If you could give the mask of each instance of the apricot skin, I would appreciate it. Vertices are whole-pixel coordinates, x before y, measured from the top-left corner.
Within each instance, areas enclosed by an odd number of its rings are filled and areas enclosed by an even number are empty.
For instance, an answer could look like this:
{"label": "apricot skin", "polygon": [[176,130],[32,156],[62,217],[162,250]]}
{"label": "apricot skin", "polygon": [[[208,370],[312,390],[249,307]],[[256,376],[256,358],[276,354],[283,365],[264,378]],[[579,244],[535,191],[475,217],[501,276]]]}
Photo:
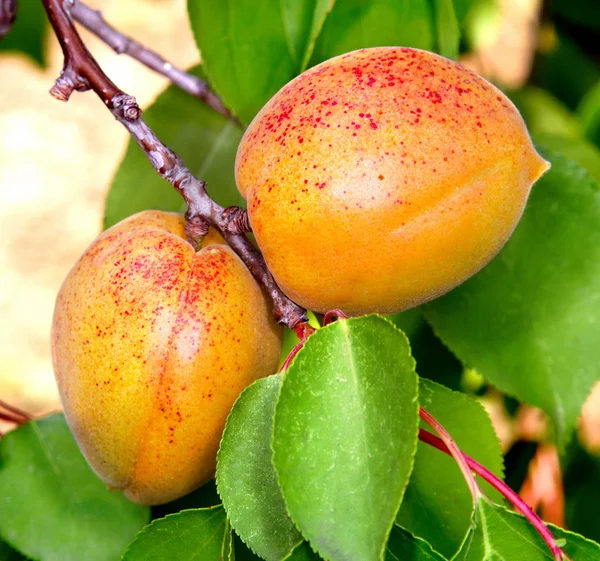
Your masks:
{"label": "apricot skin", "polygon": [[516,108],[499,90],[463,66],[429,52],[407,48],[389,47],[359,50],[331,59],[305,72],[280,90],[252,121],[239,146],[236,163],[236,179],[239,190],[247,200],[251,226],[268,265],[281,289],[294,301],[319,313],[338,308],[350,315],[397,312],[440,296],[478,271],[493,258],[509,238],[522,213],[532,185],[549,166],[535,151],[524,123]]}
{"label": "apricot skin", "polygon": [[92,243],[67,277],[58,295],[52,329],[52,351],[55,372],[68,423],[85,457],[99,476],[112,488],[121,488],[132,501],[144,504],[163,504],[194,490],[213,476],[217,450],[227,415],[240,392],[256,379],[276,372],[281,349],[281,331],[272,318],[271,307],[246,267],[222,240],[209,235],[198,253],[185,239],[183,216],[175,214],[150,211],[134,215],[106,231]]}

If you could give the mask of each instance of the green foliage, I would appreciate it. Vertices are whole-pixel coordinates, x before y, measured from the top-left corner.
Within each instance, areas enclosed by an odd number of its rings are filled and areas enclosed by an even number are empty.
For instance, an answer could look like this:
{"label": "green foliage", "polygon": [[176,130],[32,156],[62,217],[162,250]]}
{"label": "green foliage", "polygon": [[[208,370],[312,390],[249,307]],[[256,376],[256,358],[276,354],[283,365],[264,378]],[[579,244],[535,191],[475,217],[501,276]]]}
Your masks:
{"label": "green foliage", "polygon": [[[458,467],[452,458],[420,442],[408,488],[396,522],[430,543],[435,550],[449,557],[457,551],[469,527],[472,513],[472,497]],[[503,473],[502,456],[498,440],[487,414],[479,402],[461,393],[455,392],[433,382],[421,378],[419,386],[419,404],[434,416],[449,432],[462,450],[484,465],[502,480]],[[495,500],[501,500],[500,494],[487,486],[485,493]],[[422,423],[423,428],[429,428]]]}
{"label": "green foliage", "polygon": [[436,51],[440,54],[449,58],[458,59],[459,49],[460,31],[452,0],[434,0],[435,24],[437,32],[437,47]]}
{"label": "green foliage", "polygon": [[276,409],[273,441],[274,463],[290,516],[317,552],[330,561],[352,558],[366,561],[379,559],[383,550],[411,471],[417,436],[417,379],[405,336],[386,320],[372,315],[363,318],[339,321],[318,331],[307,342],[292,364],[283,382]]}
{"label": "green foliage", "polygon": [[219,491],[232,526],[236,532],[251,549],[267,561],[280,561],[302,538],[288,517],[271,459],[272,454],[270,445],[275,407],[281,383],[282,374],[256,381],[241,394],[229,416],[218,456],[217,482]]}
{"label": "green foliage", "polygon": [[536,135],[544,135],[562,136],[573,139],[582,137],[582,129],[581,124],[567,106],[547,91],[531,86],[510,93],[510,97],[521,113],[531,134]]}
{"label": "green foliage", "polygon": [[291,551],[289,555],[284,558],[283,561],[316,561],[321,559],[310,547],[307,542],[301,542]]}
{"label": "green foliage", "polygon": [[317,42],[310,66],[336,56],[357,49],[378,46],[399,45],[432,50],[436,34],[434,30],[432,6],[428,0],[338,0],[326,20]]}
{"label": "green foliage", "polygon": [[[235,185],[234,174],[235,153],[242,134],[241,129],[231,121],[175,86],[171,86],[159,96],[153,105],[144,112],[144,119],[162,141],[177,153],[193,172],[207,182],[207,189],[212,198],[224,206],[236,205],[243,206],[243,200]],[[109,227],[130,215],[142,210],[153,209],[168,211],[185,211],[184,201],[176,190],[168,187],[166,183],[151,167],[144,154],[134,141],[130,140],[126,154],[114,178],[106,200],[104,227]],[[198,67],[191,72],[202,77],[202,70]]]}
{"label": "green foliage", "polygon": [[[467,536],[458,554],[454,557],[452,561],[494,561],[500,559],[516,559],[530,561],[552,561],[554,558],[548,548],[530,524],[522,517],[510,512],[502,507],[493,504],[484,498],[479,498],[473,519],[473,527]],[[564,551],[570,556],[573,561],[598,561],[600,557],[600,546],[574,533],[551,527],[554,536],[559,540],[564,540]]]}
{"label": "green foliage", "polygon": [[588,172],[599,185],[600,183],[600,150],[595,146],[583,137],[571,138],[564,136],[544,134],[537,134],[533,137],[537,144],[570,160],[576,162]]}
{"label": "green foliage", "polygon": [[174,559],[181,561],[207,560],[234,561],[232,532],[223,508],[219,506],[207,509],[187,510],[154,521],[139,533],[123,555],[122,561],[164,561]]}
{"label": "green foliage", "polygon": [[589,171],[596,181],[600,182],[600,150],[583,135],[593,138],[594,134],[594,89],[590,91],[579,111],[587,116],[587,120],[583,118],[581,120],[561,102],[549,93],[538,88],[530,87],[511,94],[513,100],[521,112],[535,141],[545,148],[558,153],[578,163]]}
{"label": "green foliage", "polygon": [[315,46],[316,41],[320,34],[326,18],[333,7],[336,0],[303,0],[299,1],[295,0],[287,0],[282,3],[284,8],[286,18],[286,24],[295,32],[290,33],[295,43],[293,48],[295,61],[296,63],[301,62],[299,66],[299,72],[303,71],[307,68]]}
{"label": "green foliage", "polygon": [[579,446],[570,447],[575,449],[568,461],[564,462],[564,487],[566,503],[566,522],[568,528],[596,541],[600,541],[600,524],[598,524],[598,506],[600,502],[600,458],[597,452],[593,455],[589,454]]}
{"label": "green foliage", "polygon": [[584,401],[598,376],[596,355],[598,348],[594,326],[600,319],[600,309],[595,295],[599,293],[600,271],[600,194],[597,184],[582,167],[560,156],[546,153],[553,167],[534,187],[524,215],[512,238],[497,258],[477,275],[447,295],[425,306],[426,316],[442,339],[464,363],[474,368],[500,389],[547,412],[554,424],[558,441],[564,445],[572,432]]}
{"label": "green foliage", "polygon": [[152,519],[163,518],[169,514],[177,513],[183,510],[202,508],[207,508],[221,505],[221,500],[218,494],[215,480],[212,479],[196,490],[172,502],[152,507]]}
{"label": "green foliage", "polygon": [[46,561],[81,561],[84,551],[86,561],[114,561],[139,529],[149,520],[149,509],[131,503],[119,492],[111,492],[93,473],[82,456],[62,415],[54,415],[37,421],[31,422],[5,436],[0,442],[0,495],[3,504],[0,510],[0,537],[29,557]]}
{"label": "green foliage", "polygon": [[25,54],[41,66],[45,66],[46,62],[44,52],[47,34],[49,26],[44,8],[42,2],[27,0],[18,3],[18,7],[17,16],[14,24],[8,35],[0,39],[0,52],[5,51],[21,52]]}
{"label": "green foliage", "polygon": [[585,95],[577,108],[577,112],[580,119],[585,136],[597,146],[600,148],[600,79]]}
{"label": "green foliage", "polygon": [[[300,15],[284,8],[284,3],[274,0],[268,0],[258,3],[253,0],[231,0],[225,10],[220,0],[188,0],[188,7],[190,20],[199,49],[202,54],[204,67],[212,85],[225,103],[246,125],[270,97],[298,72],[303,55],[294,51],[300,40],[291,34],[303,31],[303,26],[298,21],[293,27],[286,17]],[[254,25],[249,22],[260,23]]]}
{"label": "green foliage", "polygon": [[[149,509],[130,504],[119,492],[109,492],[86,465],[61,415],[26,424],[0,441],[0,561],[20,561],[23,554],[39,561],[89,561],[137,560],[268,561],[423,561],[552,560],[549,550],[526,520],[483,498],[475,504],[453,459],[417,440],[419,404],[442,423],[460,447],[502,479],[504,470],[499,444],[487,414],[478,402],[464,393],[465,370],[474,369],[503,392],[543,409],[552,419],[559,445],[567,444],[585,399],[598,374],[597,326],[600,322],[600,68],[560,26],[554,48],[538,57],[532,85],[510,94],[553,167],[534,188],[522,221],[508,245],[487,268],[448,295],[421,308],[390,316],[390,321],[377,316],[338,321],[313,334],[285,373],[259,380],[241,394],[228,419],[218,457],[218,496],[214,481],[178,501],[152,508],[154,521],[136,533],[149,520]],[[206,79],[243,125],[226,118],[172,85],[143,114],[149,125],[198,177],[207,182],[209,194],[222,205],[244,205],[235,185],[233,161],[244,127],[276,91],[305,68],[354,49],[384,45],[402,45],[432,50],[457,59],[462,31],[471,40],[497,24],[497,5],[486,0],[249,0],[187,0],[190,23],[204,63],[191,72]],[[106,201],[105,228],[144,208],[184,211],[182,197],[155,173],[138,146],[131,142],[112,184]],[[568,525],[598,540],[596,510],[600,495],[598,459],[579,449],[564,462]],[[42,4],[21,2],[21,14],[12,35],[0,43],[0,49],[22,49],[41,63],[44,23]],[[552,527],[573,561],[600,560],[600,546],[577,535]],[[556,0],[554,7],[562,18],[594,28],[594,0]],[[501,503],[502,497],[485,483],[481,485],[488,499]],[[289,352],[298,338],[288,329],[284,351]]]}
{"label": "green foliage", "polygon": [[[429,0],[365,0],[287,0],[283,2],[272,0],[257,3],[250,0],[233,0],[226,11],[218,1],[187,0],[190,20],[206,73],[213,87],[232,111],[247,125],[263,105],[287,82],[307,67],[352,50],[371,46],[394,45],[400,43],[405,46],[433,49],[436,39],[445,55],[456,57],[459,33],[451,0],[437,0],[433,9]],[[251,21],[258,21],[261,25],[247,25]]]}
{"label": "green foliage", "polygon": [[451,389],[460,390],[462,385],[463,366],[434,333],[430,325],[426,322],[420,309],[415,308],[390,316],[389,319],[406,334],[409,339],[412,354],[416,361],[416,369],[419,376],[438,382]]}
{"label": "green foliage", "polygon": [[13,549],[4,541],[0,540],[0,561],[25,561],[26,558],[21,555],[20,553]]}
{"label": "green foliage", "polygon": [[600,67],[591,59],[587,55],[567,33],[560,30],[557,34],[556,41],[551,50],[541,57],[534,74],[535,82],[540,86],[547,90],[572,109],[576,108],[585,94],[600,78]]}
{"label": "green foliage", "polygon": [[552,7],[553,11],[563,17],[579,25],[600,30],[600,4],[595,0],[553,0]]}
{"label": "green foliage", "polygon": [[445,559],[438,553],[424,540],[413,535],[397,525],[392,528],[387,546],[385,557],[385,561],[445,561]]}

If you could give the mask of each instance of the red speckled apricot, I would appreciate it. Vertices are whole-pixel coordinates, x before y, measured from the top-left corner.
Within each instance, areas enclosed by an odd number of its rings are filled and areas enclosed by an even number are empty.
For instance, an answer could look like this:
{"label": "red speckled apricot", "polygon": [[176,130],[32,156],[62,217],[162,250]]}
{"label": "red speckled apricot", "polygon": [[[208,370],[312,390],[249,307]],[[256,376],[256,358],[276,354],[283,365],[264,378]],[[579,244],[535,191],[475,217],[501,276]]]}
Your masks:
{"label": "red speckled apricot", "polygon": [[276,372],[281,349],[281,331],[272,318],[271,306],[245,266],[219,236],[209,233],[201,250],[196,252],[186,240],[182,215],[147,210],[113,226],[94,241],[70,272],[58,295],[52,329],[52,348],[54,368],[68,423],[82,451],[93,469],[110,487],[122,489],[131,500],[144,504],[159,504],[173,500],[200,486],[214,475],[216,455],[225,420],[239,392],[256,379]]}
{"label": "red speckled apricot", "polygon": [[535,151],[521,116],[511,102],[494,86],[459,64],[429,52],[407,48],[391,47],[359,50],[332,59],[310,69],[289,83],[266,104],[246,131],[237,153],[236,176],[238,188],[247,200],[250,223],[268,265],[281,288],[293,300],[318,313],[337,308],[352,316],[372,312],[389,313],[406,309],[445,293],[482,268],[505,244],[521,216],[532,185],[549,166]]}

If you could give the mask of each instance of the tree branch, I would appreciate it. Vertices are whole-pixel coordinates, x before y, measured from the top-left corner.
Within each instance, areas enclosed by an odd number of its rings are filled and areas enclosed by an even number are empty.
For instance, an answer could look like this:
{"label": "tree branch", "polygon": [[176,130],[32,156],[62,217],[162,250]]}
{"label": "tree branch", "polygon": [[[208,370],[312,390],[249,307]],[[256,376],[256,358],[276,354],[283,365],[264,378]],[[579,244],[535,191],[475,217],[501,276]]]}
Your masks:
{"label": "tree branch", "polygon": [[236,207],[225,209],[210,198],[206,191],[206,184],[194,176],[175,153],[162,143],[141,117],[141,111],[135,99],[122,91],[109,79],[86,48],[73,23],[70,12],[74,0],[42,0],[52,26],[62,48],[65,61],[61,74],[50,93],[59,100],[67,101],[74,90],[81,91],[92,89],[116,118],[127,130],[146,155],[156,172],[177,189],[184,199],[188,208],[186,215],[188,237],[194,242],[207,233],[209,226],[216,228],[245,264],[256,279],[271,298],[274,304],[273,313],[278,322],[290,328],[307,321],[306,311],[286,297],[276,284],[261,254],[251,243],[244,233],[250,230],[245,211]]}
{"label": "tree branch", "polygon": [[112,48],[118,54],[125,54],[133,58],[154,71],[168,78],[172,83],[193,96],[198,98],[220,114],[232,118],[230,111],[226,108],[221,100],[210,88],[207,82],[178,68],[154,51],[144,46],[134,39],[123,34],[109,24],[103,17],[101,12],[92,9],[79,0],[73,0],[73,4],[70,10],[73,19],[82,25]]}
{"label": "tree branch", "polygon": [[13,416],[20,418],[25,421],[31,420],[32,418],[30,414],[25,411],[13,406],[6,402],[0,399],[0,410],[4,409],[10,413]]}
{"label": "tree branch", "polygon": [[6,36],[10,31],[14,23],[16,17],[18,4],[17,5],[17,0],[0,0],[0,39]]}

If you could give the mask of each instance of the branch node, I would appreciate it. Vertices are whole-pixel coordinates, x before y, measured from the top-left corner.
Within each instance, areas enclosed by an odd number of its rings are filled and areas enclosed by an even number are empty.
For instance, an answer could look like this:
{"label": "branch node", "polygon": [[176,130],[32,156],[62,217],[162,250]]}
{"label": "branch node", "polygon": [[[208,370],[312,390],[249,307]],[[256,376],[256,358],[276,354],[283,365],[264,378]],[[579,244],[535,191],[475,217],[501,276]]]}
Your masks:
{"label": "branch node", "polygon": [[111,99],[110,104],[115,112],[117,112],[116,118],[130,122],[134,122],[140,118],[142,111],[137,103],[136,98],[124,93],[118,93]]}
{"label": "branch node", "polygon": [[239,207],[233,206],[227,208],[221,213],[220,220],[220,228],[222,231],[226,231],[232,234],[240,234],[247,233],[252,231],[247,212]]}
{"label": "branch node", "polygon": [[68,101],[73,91],[77,91],[82,92],[87,91],[91,88],[89,82],[73,69],[68,62],[63,69],[59,78],[55,82],[50,90],[50,94],[56,99],[60,101]]}
{"label": "branch node", "polygon": [[189,212],[185,214],[186,224],[185,228],[188,241],[197,249],[199,248],[199,241],[208,234],[210,224],[204,217],[197,215],[192,216]]}

